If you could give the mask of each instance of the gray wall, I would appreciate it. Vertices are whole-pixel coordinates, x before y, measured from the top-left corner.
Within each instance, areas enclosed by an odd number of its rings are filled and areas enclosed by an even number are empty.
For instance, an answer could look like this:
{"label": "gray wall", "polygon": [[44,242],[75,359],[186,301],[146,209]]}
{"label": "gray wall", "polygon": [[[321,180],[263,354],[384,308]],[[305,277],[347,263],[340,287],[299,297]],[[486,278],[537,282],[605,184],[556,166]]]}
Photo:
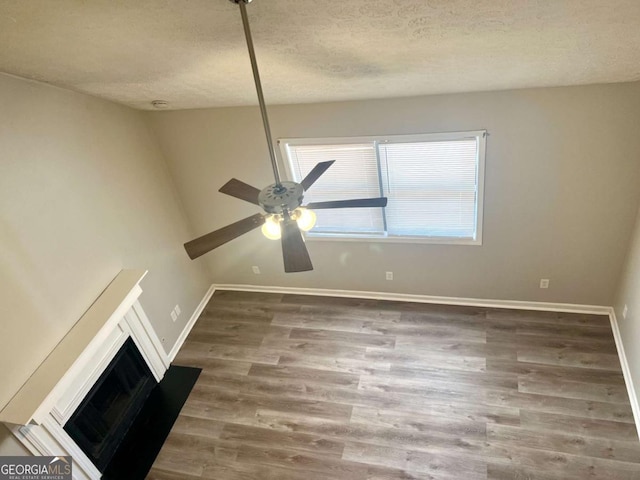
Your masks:
{"label": "gray wall", "polygon": [[[640,83],[524,90],[307,105],[276,106],[269,109],[274,137],[310,137],[412,133],[488,129],[483,246],[420,245],[330,241],[307,241],[316,270],[306,273],[284,275],[279,244],[265,239],[257,229],[197,261],[207,264],[216,282],[383,291],[449,296],[611,305],[640,196],[640,137],[636,131],[640,120]],[[272,181],[258,109],[245,107],[147,113],[165,154],[192,225],[200,235],[256,212],[256,207],[216,192],[229,178],[236,177],[261,188]],[[551,278],[550,290],[539,290],[539,278]],[[383,279],[385,270],[395,271],[393,283]],[[251,265],[259,265],[264,274],[258,276],[251,273]]]}
{"label": "gray wall", "polygon": [[[168,351],[210,285],[210,280],[203,266],[188,259],[181,245],[190,235],[163,157],[140,112],[83,95],[0,74],[0,306],[2,318],[0,322],[0,386],[0,409],[4,406],[39,364],[122,268],[146,268],[150,272],[143,281],[141,302],[159,335],[165,338],[165,347]],[[7,441],[5,429],[0,428],[0,454],[22,450]],[[168,315],[176,303],[181,305],[183,313],[176,323]]]}
{"label": "gray wall", "polygon": [[[638,347],[640,343],[640,209],[638,215],[633,236],[629,246],[623,274],[617,294],[615,305],[616,316],[624,346],[625,352],[637,398],[640,398],[640,351]],[[626,318],[622,317],[625,304],[628,310]]]}

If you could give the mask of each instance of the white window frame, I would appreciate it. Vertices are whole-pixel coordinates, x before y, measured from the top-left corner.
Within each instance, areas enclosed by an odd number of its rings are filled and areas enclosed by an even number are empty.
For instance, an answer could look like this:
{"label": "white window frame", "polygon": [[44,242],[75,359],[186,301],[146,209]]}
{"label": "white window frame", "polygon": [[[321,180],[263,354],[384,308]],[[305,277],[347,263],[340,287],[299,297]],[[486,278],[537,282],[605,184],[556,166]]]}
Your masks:
{"label": "white window frame", "polygon": [[355,241],[395,243],[414,243],[464,245],[482,245],[486,143],[487,130],[481,130],[470,131],[401,135],[307,138],[282,138],[277,141],[280,147],[281,163],[284,167],[286,178],[293,181],[294,177],[290,160],[289,147],[301,145],[345,145],[372,142],[377,145],[383,143],[404,143],[434,141],[453,141],[473,138],[477,140],[478,152],[478,160],[476,168],[477,188],[477,196],[475,216],[476,220],[475,238],[446,237],[442,236],[406,236],[390,235],[386,232],[382,234],[326,233],[306,232],[305,236],[308,240],[319,241]]}

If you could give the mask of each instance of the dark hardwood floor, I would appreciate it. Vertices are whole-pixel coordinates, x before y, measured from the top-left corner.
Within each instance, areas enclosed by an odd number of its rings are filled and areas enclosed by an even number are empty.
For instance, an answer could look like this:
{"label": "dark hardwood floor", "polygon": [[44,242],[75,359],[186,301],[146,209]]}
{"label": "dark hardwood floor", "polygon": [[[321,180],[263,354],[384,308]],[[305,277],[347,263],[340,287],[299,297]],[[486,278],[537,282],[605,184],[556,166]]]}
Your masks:
{"label": "dark hardwood floor", "polygon": [[337,298],[217,291],[191,333],[174,363],[204,369],[148,477],[153,480],[388,480],[399,479],[504,480],[623,480],[640,479],[640,447],[608,317],[595,315],[506,310]]}

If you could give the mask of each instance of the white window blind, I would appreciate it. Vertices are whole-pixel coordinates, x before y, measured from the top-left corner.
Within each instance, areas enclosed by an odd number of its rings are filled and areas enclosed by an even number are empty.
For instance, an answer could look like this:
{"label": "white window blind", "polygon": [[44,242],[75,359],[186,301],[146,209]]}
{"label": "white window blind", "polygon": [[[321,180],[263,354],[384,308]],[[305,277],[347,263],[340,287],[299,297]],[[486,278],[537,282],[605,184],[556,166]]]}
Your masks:
{"label": "white window blind", "polygon": [[343,199],[388,197],[388,205],[384,208],[361,208],[316,210],[318,220],[310,235],[337,237],[404,239],[410,238],[426,241],[481,244],[482,199],[485,139],[483,131],[440,134],[330,139],[300,139],[280,141],[292,179],[300,182],[318,162],[330,160],[336,161],[305,194],[305,203]]}
{"label": "white window blind", "polygon": [[383,167],[387,175],[385,193],[389,199],[386,214],[389,235],[413,236],[474,237],[476,229],[477,155],[477,145],[476,138],[451,141],[443,141],[381,144],[379,148]]}
{"label": "white window blind", "polygon": [[[305,203],[349,199],[380,197],[380,183],[376,150],[373,142],[357,144],[337,145],[311,145],[289,146],[289,154],[294,180],[301,181],[320,161],[335,160],[335,162],[305,194]],[[384,233],[384,228],[382,211],[378,208],[356,209],[316,209],[317,221],[313,231],[319,233]]]}

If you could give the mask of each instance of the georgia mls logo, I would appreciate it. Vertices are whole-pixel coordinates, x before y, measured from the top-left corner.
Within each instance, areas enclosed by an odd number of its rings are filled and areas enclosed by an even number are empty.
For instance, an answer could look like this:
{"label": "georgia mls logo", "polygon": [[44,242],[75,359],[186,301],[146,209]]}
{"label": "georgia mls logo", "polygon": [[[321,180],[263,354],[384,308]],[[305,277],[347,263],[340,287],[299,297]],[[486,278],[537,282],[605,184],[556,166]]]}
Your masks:
{"label": "georgia mls logo", "polygon": [[0,457],[0,480],[72,480],[72,457],[68,456],[61,457],[43,456],[26,457],[14,456],[9,457]]}

